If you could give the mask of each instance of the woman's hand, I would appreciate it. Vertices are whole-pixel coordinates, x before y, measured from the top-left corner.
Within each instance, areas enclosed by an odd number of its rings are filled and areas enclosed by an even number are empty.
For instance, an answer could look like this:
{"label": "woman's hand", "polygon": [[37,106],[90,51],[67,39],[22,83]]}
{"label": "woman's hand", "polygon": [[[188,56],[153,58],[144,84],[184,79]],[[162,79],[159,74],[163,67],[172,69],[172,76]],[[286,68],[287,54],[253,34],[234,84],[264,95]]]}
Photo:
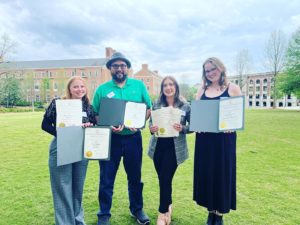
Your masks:
{"label": "woman's hand", "polygon": [[158,132],[158,126],[154,125],[156,126],[150,126],[150,131],[151,133],[155,133]]}
{"label": "woman's hand", "polygon": [[176,131],[181,132],[183,127],[181,124],[175,123],[174,123],[173,127]]}
{"label": "woman's hand", "polygon": [[118,127],[114,127],[114,126],[111,127],[113,132],[117,133],[121,132],[124,128],[124,125],[119,125]]}
{"label": "woman's hand", "polygon": [[87,128],[85,127],[90,127],[94,125],[93,123],[87,122],[88,123],[84,123],[83,122],[82,127]]}

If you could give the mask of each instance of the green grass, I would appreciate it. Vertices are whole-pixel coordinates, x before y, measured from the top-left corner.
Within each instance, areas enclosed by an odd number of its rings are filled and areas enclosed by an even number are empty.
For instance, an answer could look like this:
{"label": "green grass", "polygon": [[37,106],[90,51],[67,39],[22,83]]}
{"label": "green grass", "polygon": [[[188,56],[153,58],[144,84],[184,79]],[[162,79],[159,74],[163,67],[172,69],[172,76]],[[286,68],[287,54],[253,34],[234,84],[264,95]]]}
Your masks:
{"label": "green grass", "polygon": [[[266,110],[247,110],[245,130],[238,133],[237,166],[237,209],[224,217],[225,225],[293,225],[300,224],[300,131],[300,112],[294,111]],[[48,168],[48,148],[51,137],[39,128],[43,113],[37,112],[35,113],[12,113],[0,114],[1,133],[0,146],[1,163],[0,168],[0,210],[1,214],[0,225],[45,225],[54,224],[54,218]],[[196,205],[192,200],[194,133],[188,136],[190,152],[190,158],[178,168],[174,178],[173,187],[173,204],[174,210],[173,225],[204,225],[206,218],[206,210]],[[156,220],[159,194],[158,183],[152,160],[146,155],[149,138],[149,133],[146,128],[143,132],[144,156],[143,161],[144,207],[154,225]],[[111,224],[124,225],[131,225],[136,223],[129,215],[126,174],[121,163],[116,180],[113,202]],[[84,198],[85,219],[88,225],[95,225],[97,221],[98,201],[97,202],[99,173],[97,161],[90,161],[85,185]]]}

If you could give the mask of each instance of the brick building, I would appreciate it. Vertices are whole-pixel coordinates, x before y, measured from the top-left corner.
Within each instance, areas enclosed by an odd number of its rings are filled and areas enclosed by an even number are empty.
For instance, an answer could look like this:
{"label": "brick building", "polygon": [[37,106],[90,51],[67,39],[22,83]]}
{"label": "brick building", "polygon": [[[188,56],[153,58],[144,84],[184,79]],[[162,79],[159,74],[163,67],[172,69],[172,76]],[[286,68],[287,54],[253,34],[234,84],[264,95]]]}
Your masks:
{"label": "brick building", "polygon": [[[105,58],[79,59],[52,60],[32,61],[14,61],[10,62],[0,61],[0,79],[4,79],[9,76],[13,76],[20,80],[22,90],[24,98],[27,102],[35,101],[50,102],[55,97],[64,95],[66,83],[69,78],[76,75],[83,77],[86,81],[90,96],[91,98],[96,88],[101,84],[111,79],[110,71],[105,66],[106,62],[116,50],[109,47],[105,49]],[[142,69],[142,70],[136,73],[135,75],[137,79],[143,80],[150,94],[154,95],[158,92],[161,78],[154,72]],[[133,70],[129,69],[129,77],[133,77]]]}
{"label": "brick building", "polygon": [[140,70],[134,74],[134,78],[139,80],[143,81],[150,95],[154,96],[158,96],[160,92],[160,85],[163,78],[157,73],[159,72],[155,70],[153,71],[149,69],[148,64],[142,64],[142,66],[141,70]]}

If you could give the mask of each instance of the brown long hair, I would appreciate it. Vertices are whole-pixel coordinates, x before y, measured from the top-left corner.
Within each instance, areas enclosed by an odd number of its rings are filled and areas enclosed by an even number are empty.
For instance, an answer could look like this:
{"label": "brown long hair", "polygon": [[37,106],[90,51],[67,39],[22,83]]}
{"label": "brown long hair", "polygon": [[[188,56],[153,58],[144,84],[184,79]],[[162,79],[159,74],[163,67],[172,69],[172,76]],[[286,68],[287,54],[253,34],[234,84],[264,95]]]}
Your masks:
{"label": "brown long hair", "polygon": [[163,87],[165,80],[169,79],[170,80],[174,83],[175,87],[175,89],[174,104],[179,107],[183,105],[184,103],[184,99],[180,96],[179,85],[175,78],[172,76],[165,76],[162,81],[161,83],[160,94],[158,100],[158,102],[164,106],[168,106],[168,104],[166,98],[166,97],[163,92]]}
{"label": "brown long hair", "polygon": [[220,79],[219,80],[219,84],[221,88],[222,89],[223,89],[228,85],[227,74],[226,68],[222,61],[219,59],[215,57],[211,57],[207,59],[204,62],[202,67],[203,71],[202,76],[203,81],[204,89],[206,89],[210,86],[212,82],[207,79],[206,77],[205,68],[205,64],[210,63],[216,67],[221,73]]}
{"label": "brown long hair", "polygon": [[63,99],[70,99],[72,98],[71,94],[70,89],[71,84],[76,80],[78,80],[82,81],[86,89],[86,93],[85,96],[82,97],[82,101],[86,101],[89,105],[90,103],[90,101],[88,95],[88,89],[86,83],[86,82],[82,77],[78,76],[74,76],[72,77],[68,80],[67,85],[65,92],[65,97],[64,95]]}

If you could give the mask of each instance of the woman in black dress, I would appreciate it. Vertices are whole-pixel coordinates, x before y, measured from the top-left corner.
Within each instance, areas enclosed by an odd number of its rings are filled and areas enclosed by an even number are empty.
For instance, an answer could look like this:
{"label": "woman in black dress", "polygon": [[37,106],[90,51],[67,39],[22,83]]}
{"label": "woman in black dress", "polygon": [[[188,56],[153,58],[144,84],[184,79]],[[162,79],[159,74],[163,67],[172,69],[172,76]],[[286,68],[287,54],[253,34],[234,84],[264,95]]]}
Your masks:
{"label": "woman in black dress", "polygon": [[[223,225],[223,214],[229,213],[230,209],[235,210],[236,208],[236,132],[230,132],[212,133],[206,132],[201,132],[196,134],[194,166],[194,187],[193,198],[196,203],[208,209],[208,214],[207,225]],[[203,65],[203,85],[199,90],[197,94],[197,99],[206,100],[212,100],[219,99],[223,97],[240,96],[241,94],[240,88],[236,85],[227,81],[226,73],[226,69],[223,63],[218,59],[213,57],[206,60]]]}

